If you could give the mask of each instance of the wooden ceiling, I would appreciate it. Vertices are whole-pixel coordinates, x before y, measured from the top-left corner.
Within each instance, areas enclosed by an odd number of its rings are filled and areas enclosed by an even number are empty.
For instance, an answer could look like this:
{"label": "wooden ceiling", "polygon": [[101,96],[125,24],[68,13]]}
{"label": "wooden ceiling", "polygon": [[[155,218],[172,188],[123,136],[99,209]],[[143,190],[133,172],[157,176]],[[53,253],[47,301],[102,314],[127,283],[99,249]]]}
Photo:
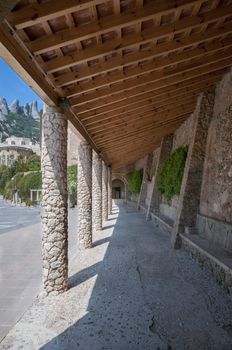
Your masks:
{"label": "wooden ceiling", "polygon": [[63,101],[68,117],[81,134],[93,145],[114,168],[129,164],[142,157],[159,145],[163,136],[176,130],[183,121],[193,112],[198,94],[220,80],[232,62],[232,1],[208,0],[113,0],[109,1],[95,0],[21,0],[0,28],[0,54],[32,87],[47,103],[53,105]]}

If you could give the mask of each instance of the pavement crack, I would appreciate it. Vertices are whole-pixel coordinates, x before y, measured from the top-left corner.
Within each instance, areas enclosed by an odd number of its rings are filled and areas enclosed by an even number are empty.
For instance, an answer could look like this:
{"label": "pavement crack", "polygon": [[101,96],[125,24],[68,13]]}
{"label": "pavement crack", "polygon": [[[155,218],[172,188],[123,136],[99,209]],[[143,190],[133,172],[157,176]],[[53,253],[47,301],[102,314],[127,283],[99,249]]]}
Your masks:
{"label": "pavement crack", "polygon": [[157,348],[157,350],[171,350],[175,350],[172,347],[157,330],[155,319],[155,318],[154,314],[152,318],[151,317],[151,322],[149,326],[149,330],[154,334],[157,335],[162,342],[165,343],[164,347],[162,347],[162,349],[161,348]]}

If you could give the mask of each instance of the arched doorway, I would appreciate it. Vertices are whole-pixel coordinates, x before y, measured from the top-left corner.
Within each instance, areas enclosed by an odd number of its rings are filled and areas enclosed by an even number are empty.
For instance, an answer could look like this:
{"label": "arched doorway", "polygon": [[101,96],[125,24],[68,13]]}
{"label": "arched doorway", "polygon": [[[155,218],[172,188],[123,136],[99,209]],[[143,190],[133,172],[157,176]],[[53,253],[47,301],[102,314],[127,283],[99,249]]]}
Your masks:
{"label": "arched doorway", "polygon": [[112,198],[115,199],[125,199],[125,185],[123,181],[119,179],[114,179],[112,182]]}

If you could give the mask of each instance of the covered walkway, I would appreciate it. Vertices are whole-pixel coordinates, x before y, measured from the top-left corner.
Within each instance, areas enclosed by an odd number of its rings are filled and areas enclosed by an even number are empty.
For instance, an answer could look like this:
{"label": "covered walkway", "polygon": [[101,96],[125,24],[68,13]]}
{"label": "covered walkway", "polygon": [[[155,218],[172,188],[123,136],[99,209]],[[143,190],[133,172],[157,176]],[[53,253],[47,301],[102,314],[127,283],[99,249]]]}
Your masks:
{"label": "covered walkway", "polygon": [[133,208],[124,205],[119,208],[114,205],[112,214],[102,230],[95,233],[93,248],[79,251],[70,263],[69,289],[66,293],[36,300],[32,308],[28,310],[21,320],[7,336],[1,345],[1,349],[57,349],[61,350],[68,349],[115,349],[119,350],[130,349],[174,350],[191,349],[230,350],[232,340],[232,326],[231,321],[232,307],[231,296],[226,295],[222,288],[218,286],[208,270],[203,270],[184,250],[172,250],[168,234],[154,227],[151,222],[146,222],[144,216]]}

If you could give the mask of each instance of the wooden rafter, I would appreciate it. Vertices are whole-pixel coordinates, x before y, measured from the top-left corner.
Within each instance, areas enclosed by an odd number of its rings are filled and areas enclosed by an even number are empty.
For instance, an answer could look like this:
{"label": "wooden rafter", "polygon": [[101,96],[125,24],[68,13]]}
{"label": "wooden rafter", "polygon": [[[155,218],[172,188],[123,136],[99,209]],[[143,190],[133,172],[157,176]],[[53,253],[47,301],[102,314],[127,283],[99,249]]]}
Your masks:
{"label": "wooden rafter", "polygon": [[57,105],[61,99],[65,101],[67,117],[94,149],[100,152],[114,168],[125,165],[143,156],[159,144],[163,136],[174,131],[194,110],[198,95],[217,83],[232,64],[232,1],[206,0],[145,0],[114,0],[110,1],[100,0],[21,0],[0,29],[0,42],[1,54],[49,105]]}

